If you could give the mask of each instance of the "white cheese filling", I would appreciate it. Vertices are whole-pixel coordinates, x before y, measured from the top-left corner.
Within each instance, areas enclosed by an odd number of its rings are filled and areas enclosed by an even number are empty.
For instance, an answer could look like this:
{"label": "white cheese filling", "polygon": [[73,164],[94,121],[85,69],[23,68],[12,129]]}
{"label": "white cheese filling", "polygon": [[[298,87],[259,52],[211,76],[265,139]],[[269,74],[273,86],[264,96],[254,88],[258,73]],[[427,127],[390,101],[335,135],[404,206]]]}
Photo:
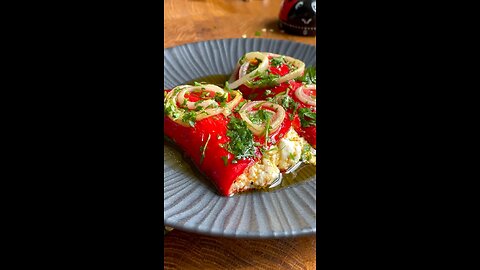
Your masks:
{"label": "white cheese filling", "polygon": [[272,145],[266,152],[265,150],[261,161],[251,166],[235,180],[232,186],[232,190],[234,193],[251,189],[258,189],[270,186],[280,175],[281,171],[285,171],[301,161],[308,164],[316,165],[316,150],[308,144],[305,139],[301,138],[292,127],[279,142],[277,145]]}

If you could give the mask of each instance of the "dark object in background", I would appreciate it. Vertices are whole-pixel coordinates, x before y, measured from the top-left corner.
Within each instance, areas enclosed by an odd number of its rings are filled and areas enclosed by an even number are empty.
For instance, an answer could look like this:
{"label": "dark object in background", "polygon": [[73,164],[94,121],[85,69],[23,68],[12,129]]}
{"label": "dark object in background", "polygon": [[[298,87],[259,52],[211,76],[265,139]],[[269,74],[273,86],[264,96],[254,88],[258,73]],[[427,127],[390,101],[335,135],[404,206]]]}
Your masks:
{"label": "dark object in background", "polygon": [[280,29],[284,30],[285,32],[297,35],[312,36],[316,35],[316,0],[284,0],[281,9],[279,17],[280,21],[279,24]]}

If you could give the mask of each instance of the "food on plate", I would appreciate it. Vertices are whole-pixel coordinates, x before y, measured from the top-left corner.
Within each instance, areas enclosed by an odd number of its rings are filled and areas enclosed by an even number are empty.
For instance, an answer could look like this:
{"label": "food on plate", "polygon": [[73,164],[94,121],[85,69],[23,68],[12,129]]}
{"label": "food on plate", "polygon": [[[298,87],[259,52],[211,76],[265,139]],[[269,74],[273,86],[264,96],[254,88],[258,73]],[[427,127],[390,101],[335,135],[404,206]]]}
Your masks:
{"label": "food on plate", "polygon": [[239,59],[233,72],[229,80],[229,88],[241,91],[245,98],[252,100],[262,100],[284,91],[290,84],[290,82],[303,75],[305,68],[305,64],[300,60],[288,56],[262,52],[249,52]]}
{"label": "food on plate", "polygon": [[[254,52],[243,57],[250,63],[246,66],[241,60],[237,66],[239,76],[232,84],[226,83],[225,87],[206,83],[196,83],[192,85],[181,85],[169,90],[164,90],[164,134],[166,139],[176,145],[215,186],[221,195],[228,196],[248,190],[272,187],[279,184],[283,173],[288,173],[301,164],[316,165],[316,86],[309,80],[310,84],[305,83],[306,75],[303,62],[289,57],[274,54]],[[262,99],[248,99],[243,93],[246,88],[253,89],[251,93],[271,89],[282,86],[284,90],[264,95]],[[258,77],[253,76],[251,72],[264,72],[270,70],[276,79],[270,85],[257,83]],[[278,71],[272,67],[272,62],[277,63]]]}

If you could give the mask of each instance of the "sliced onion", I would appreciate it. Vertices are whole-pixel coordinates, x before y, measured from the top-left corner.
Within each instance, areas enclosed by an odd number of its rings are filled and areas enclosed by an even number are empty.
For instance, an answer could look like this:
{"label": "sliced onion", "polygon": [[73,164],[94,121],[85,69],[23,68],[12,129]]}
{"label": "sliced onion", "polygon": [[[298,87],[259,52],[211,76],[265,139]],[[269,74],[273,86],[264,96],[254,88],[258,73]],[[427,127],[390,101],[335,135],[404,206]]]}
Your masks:
{"label": "sliced onion", "polygon": [[270,132],[272,133],[276,131],[281,125],[286,115],[284,108],[280,105],[265,101],[251,101],[246,104],[240,109],[239,113],[242,119],[246,122],[248,127],[254,135],[259,136],[264,134],[266,127],[265,123],[260,125],[254,124],[249,118],[249,113],[255,110],[265,109],[273,113],[271,120],[270,126],[271,128]]}
{"label": "sliced onion", "polygon": [[[235,74],[238,69],[239,78],[234,81],[229,83],[229,87],[232,89],[235,89],[246,82],[256,77],[257,72],[261,73],[267,70],[269,65],[268,57],[264,53],[256,52],[251,52],[246,54],[245,55],[245,63],[241,65],[238,62],[234,73]],[[258,58],[261,62],[256,69],[251,72],[247,74],[246,73],[250,61],[255,59]],[[232,74],[232,78],[234,78],[233,76]]]}
{"label": "sliced onion", "polygon": [[[287,56],[283,56],[286,62],[287,62],[291,64],[297,68],[296,70],[285,75],[279,78],[277,81],[278,84],[295,79],[303,75],[305,68],[305,63],[297,59]],[[282,55],[275,54],[271,53],[262,53],[268,56],[267,57],[271,56],[274,57],[281,57]]]}
{"label": "sliced onion", "polygon": [[[225,94],[226,92],[221,88],[215,85],[207,85],[196,86],[184,85],[175,87],[172,91],[167,94],[166,99],[172,100],[176,107],[176,103],[182,104],[186,103],[184,110],[180,110],[177,108],[181,115],[175,119],[173,117],[169,116],[171,120],[183,126],[189,126],[189,124],[182,121],[182,118],[185,113],[185,110],[192,110],[199,106],[205,108],[214,103],[216,104],[216,101],[214,99],[215,95],[210,98],[213,98],[209,100],[205,100],[195,106],[195,102],[187,101],[189,100],[185,98],[185,94],[195,91],[202,91],[203,89],[216,93],[220,93]],[[196,121],[222,113],[225,109],[221,107],[217,107],[215,108],[210,108],[200,111],[196,115]]]}
{"label": "sliced onion", "polygon": [[309,95],[307,95],[304,91],[304,89],[314,89],[316,92],[316,85],[304,85],[306,86],[301,86],[296,89],[294,93],[297,98],[303,103],[307,105],[316,106],[316,99],[314,99]]}
{"label": "sliced onion", "polygon": [[[239,103],[242,98],[242,93],[239,91],[233,91],[230,93],[235,95],[235,98],[226,104],[226,108],[229,110],[228,114],[230,114],[234,107]],[[224,111],[227,112],[227,110]]]}
{"label": "sliced onion", "polygon": [[246,61],[248,62],[246,62],[242,65],[240,67],[238,73],[238,78],[241,78],[247,75],[247,71],[250,64],[250,62]]}
{"label": "sliced onion", "polygon": [[[184,104],[185,102],[185,94],[193,92],[206,91],[210,92],[214,92],[214,95],[209,98],[214,98],[216,93],[225,94],[226,92],[221,88],[215,85],[211,85],[193,86],[186,86],[183,90],[178,93],[177,100],[179,104]],[[192,102],[187,100],[186,103],[186,107],[191,110],[195,109],[196,107],[200,106],[205,108],[214,103],[216,104],[216,102],[212,99],[207,99],[198,104],[195,105],[195,102]]]}

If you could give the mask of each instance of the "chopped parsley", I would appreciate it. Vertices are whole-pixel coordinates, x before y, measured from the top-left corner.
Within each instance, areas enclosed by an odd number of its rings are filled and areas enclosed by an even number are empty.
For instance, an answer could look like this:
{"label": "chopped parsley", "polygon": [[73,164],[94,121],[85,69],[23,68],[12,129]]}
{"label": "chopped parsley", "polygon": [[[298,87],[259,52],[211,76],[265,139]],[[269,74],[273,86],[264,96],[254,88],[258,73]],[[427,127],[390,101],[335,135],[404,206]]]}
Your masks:
{"label": "chopped parsley", "polygon": [[302,108],[298,110],[298,113],[302,128],[303,127],[316,126],[316,113],[311,110],[312,109],[306,108]]}
{"label": "chopped parsley", "polygon": [[[236,160],[253,157],[255,156],[255,151],[253,138],[253,134],[248,128],[246,122],[241,119],[239,119],[231,116],[230,121],[227,125],[228,130],[226,134],[230,139],[227,146],[228,151],[234,155]],[[235,160],[231,163],[236,163]]]}
{"label": "chopped parsley", "polygon": [[228,164],[228,157],[227,156],[223,156],[221,157],[224,163],[224,166],[227,166]]}
{"label": "chopped parsley", "polygon": [[270,62],[274,67],[278,67],[285,63],[284,56],[279,56],[281,57],[272,58],[270,61]]}
{"label": "chopped parsley", "polygon": [[196,112],[192,111],[184,113],[183,118],[182,116],[182,121],[189,124],[192,128],[193,127],[195,126],[196,116]]}
{"label": "chopped parsley", "polygon": [[271,129],[270,122],[271,124],[271,120],[273,113],[269,111],[265,110],[259,110],[253,114],[249,116],[250,122],[251,120],[253,124],[257,124],[257,125],[265,123],[265,147],[267,146],[268,140],[268,134]]}
{"label": "chopped parsley", "polygon": [[271,113],[266,111],[267,110],[258,110],[258,111],[250,115],[249,118],[251,122],[258,125],[267,122],[267,120],[271,118]]}
{"label": "chopped parsley", "polygon": [[303,161],[309,161],[312,157],[311,146],[309,144],[305,144],[302,150],[302,152],[301,157]]}
{"label": "chopped parsley", "polygon": [[295,102],[293,98],[286,94],[282,97],[279,99],[279,104],[286,109],[290,109],[294,111],[289,115],[290,120],[293,120],[295,114],[298,108],[299,104],[296,102]]}
{"label": "chopped parsley", "polygon": [[200,147],[201,156],[200,160],[200,164],[202,163],[205,157],[205,152],[211,136],[209,133],[208,138],[205,144],[205,145]]}
{"label": "chopped parsley", "polygon": [[234,90],[230,88],[228,80],[227,82],[226,80],[224,90],[228,92],[232,92]]}
{"label": "chopped parsley", "polygon": [[211,93],[209,92],[202,92],[200,97],[202,98],[209,97]]}
{"label": "chopped parsley", "polygon": [[278,84],[277,82],[280,77],[280,75],[270,73],[268,70],[264,72],[255,74],[255,78],[258,80],[248,81],[246,82],[247,86],[252,87],[250,88],[257,87],[267,87],[274,86]]}
{"label": "chopped parsley", "polygon": [[234,112],[239,112],[239,111],[243,106],[246,102],[247,104],[247,100],[243,100],[243,102],[242,100],[234,110]]}
{"label": "chopped parsley", "polygon": [[244,55],[239,59],[238,63],[241,65],[245,62],[246,56],[246,54]]}
{"label": "chopped parsley", "polygon": [[178,110],[173,100],[167,99],[166,104],[165,102],[164,113],[165,115],[170,116],[174,119],[178,119],[181,115],[181,114]]}
{"label": "chopped parsley", "polygon": [[305,69],[304,73],[305,74],[298,79],[300,81],[301,81],[306,84],[316,84],[316,67],[309,67]]}
{"label": "chopped parsley", "polygon": [[226,102],[228,98],[228,94],[226,93],[224,94],[220,93],[216,93],[215,97],[214,98],[215,101],[219,103],[221,107],[225,107],[227,102]]}

